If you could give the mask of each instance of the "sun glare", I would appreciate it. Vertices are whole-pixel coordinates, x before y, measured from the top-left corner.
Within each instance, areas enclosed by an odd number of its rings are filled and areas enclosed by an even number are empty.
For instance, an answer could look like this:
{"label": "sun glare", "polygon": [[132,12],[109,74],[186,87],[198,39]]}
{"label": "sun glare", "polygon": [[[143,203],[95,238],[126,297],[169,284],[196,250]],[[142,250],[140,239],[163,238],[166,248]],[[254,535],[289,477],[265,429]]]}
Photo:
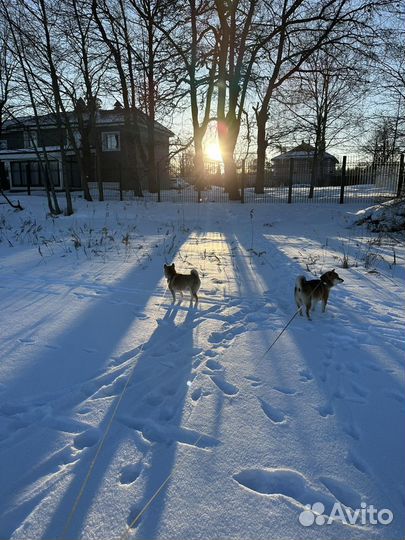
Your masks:
{"label": "sun glare", "polygon": [[210,159],[216,161],[222,161],[222,158],[220,150],[218,144],[214,143],[210,143],[206,146],[205,150],[206,156]]}

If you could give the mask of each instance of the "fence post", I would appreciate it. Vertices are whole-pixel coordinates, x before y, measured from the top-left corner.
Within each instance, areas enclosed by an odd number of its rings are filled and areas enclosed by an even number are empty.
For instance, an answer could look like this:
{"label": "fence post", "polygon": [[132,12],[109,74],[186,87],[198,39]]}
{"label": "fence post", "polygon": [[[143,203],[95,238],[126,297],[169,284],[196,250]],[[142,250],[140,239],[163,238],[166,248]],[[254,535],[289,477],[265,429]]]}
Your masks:
{"label": "fence post", "polygon": [[119,189],[120,201],[123,201],[123,197],[122,182],[122,175],[121,162],[119,165]]}
{"label": "fence post", "polygon": [[161,202],[161,195],[160,176],[160,165],[159,161],[156,165],[156,181],[158,198],[157,201],[160,202]]}
{"label": "fence post", "polygon": [[198,177],[197,180],[197,195],[198,203],[200,203],[202,202],[201,191],[201,177]]}
{"label": "fence post", "polygon": [[289,178],[288,197],[288,204],[291,204],[292,200],[292,190],[293,184],[294,164],[294,158],[290,158],[289,163]]}
{"label": "fence post", "polygon": [[404,154],[401,154],[400,159],[399,175],[398,180],[397,197],[400,197],[402,193],[404,176]]}
{"label": "fence post", "polygon": [[242,159],[241,181],[241,203],[244,204],[245,200],[245,159]]}
{"label": "fence post", "polygon": [[26,167],[27,186],[27,193],[30,197],[31,193],[31,172],[30,161],[28,161]]}
{"label": "fence post", "polygon": [[342,168],[341,173],[341,180],[340,195],[340,199],[339,203],[342,204],[344,203],[344,193],[346,181],[346,163],[347,157],[343,156]]}

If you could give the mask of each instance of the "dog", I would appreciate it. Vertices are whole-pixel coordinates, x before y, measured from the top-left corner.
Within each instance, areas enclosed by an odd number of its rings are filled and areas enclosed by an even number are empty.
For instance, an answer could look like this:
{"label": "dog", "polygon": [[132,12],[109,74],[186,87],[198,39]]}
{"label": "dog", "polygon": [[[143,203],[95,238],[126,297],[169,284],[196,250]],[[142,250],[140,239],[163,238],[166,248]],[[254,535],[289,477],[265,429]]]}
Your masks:
{"label": "dog", "polygon": [[181,274],[176,272],[174,263],[170,265],[164,264],[164,274],[167,280],[169,290],[171,291],[174,303],[176,299],[176,291],[179,291],[183,298],[183,291],[189,290],[191,295],[190,300],[190,307],[195,299],[195,308],[198,304],[198,298],[197,293],[201,284],[200,277],[196,269],[191,270],[190,274]]}
{"label": "dog", "polygon": [[302,310],[304,305],[306,308],[306,314],[308,319],[311,320],[310,311],[314,309],[318,301],[321,300],[323,305],[322,312],[325,312],[326,306],[331,288],[339,283],[343,283],[345,281],[333,270],[324,273],[319,279],[309,280],[308,282],[304,276],[299,276],[296,280],[294,292],[295,296],[295,300],[301,316],[303,315]]}

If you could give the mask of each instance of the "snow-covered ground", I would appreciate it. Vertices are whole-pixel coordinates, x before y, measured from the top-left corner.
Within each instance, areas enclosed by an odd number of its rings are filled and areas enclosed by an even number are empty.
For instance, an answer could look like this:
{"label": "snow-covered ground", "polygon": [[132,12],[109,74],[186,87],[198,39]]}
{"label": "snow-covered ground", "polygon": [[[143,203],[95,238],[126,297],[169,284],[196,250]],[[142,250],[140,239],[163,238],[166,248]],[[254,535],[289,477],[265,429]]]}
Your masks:
{"label": "snow-covered ground", "polygon": [[[78,538],[201,539],[399,539],[404,537],[405,419],[404,383],[405,249],[398,236],[377,236],[363,227],[351,227],[357,207],[332,205],[162,204],[129,202],[89,203],[77,199],[74,217],[47,218],[44,197],[22,197],[23,213],[0,205],[0,298],[1,320],[0,405],[0,537],[22,539]],[[317,275],[334,267],[345,282],[333,289],[326,314],[316,311],[311,322],[297,315],[268,352],[269,348],[294,314],[293,285],[298,274]],[[199,309],[189,309],[187,298],[173,308],[163,275],[162,263],[174,261],[179,272],[197,268],[202,280]],[[329,517],[339,502],[345,512],[368,508],[389,509],[394,517],[391,524],[343,523],[337,518],[304,526],[298,520],[306,505],[319,502],[316,508]]]}

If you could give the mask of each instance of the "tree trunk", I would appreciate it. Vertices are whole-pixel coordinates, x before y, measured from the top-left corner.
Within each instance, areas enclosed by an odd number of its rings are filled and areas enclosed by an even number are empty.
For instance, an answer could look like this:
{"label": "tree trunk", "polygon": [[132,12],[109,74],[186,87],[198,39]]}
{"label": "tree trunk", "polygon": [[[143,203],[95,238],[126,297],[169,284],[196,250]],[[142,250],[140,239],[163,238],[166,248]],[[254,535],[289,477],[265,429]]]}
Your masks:
{"label": "tree trunk", "polygon": [[257,116],[257,161],[256,178],[255,193],[260,194],[264,194],[265,163],[267,145],[266,136],[266,117],[259,113]]}
{"label": "tree trunk", "polygon": [[225,182],[225,190],[228,192],[230,200],[240,200],[240,193],[238,188],[236,162],[235,164],[234,153],[239,133],[239,122],[234,115],[228,113],[227,117],[220,125],[218,131],[218,137],[224,164]]}
{"label": "tree trunk", "polygon": [[203,136],[200,130],[195,129],[194,134],[194,152],[195,150],[194,158],[194,163],[195,185],[197,190],[201,191],[204,186],[204,164],[203,147],[202,142]]}
{"label": "tree trunk", "polygon": [[153,19],[149,19],[147,22],[148,28],[148,71],[147,75],[148,79],[148,181],[149,191],[152,193],[156,193],[158,189],[157,183],[156,172],[155,143],[155,131],[154,127],[155,121],[155,94],[154,65],[154,52],[153,48],[154,44],[154,28]]}
{"label": "tree trunk", "polygon": [[133,184],[134,197],[143,197],[143,194],[137,166],[137,142],[140,142],[138,136],[134,133],[135,125],[131,122],[132,111],[124,111],[124,135],[122,149],[124,165],[124,176],[127,185]]}
{"label": "tree trunk", "polygon": [[225,184],[230,200],[240,200],[240,194],[237,183],[237,170],[233,154],[229,154],[224,160]]}

